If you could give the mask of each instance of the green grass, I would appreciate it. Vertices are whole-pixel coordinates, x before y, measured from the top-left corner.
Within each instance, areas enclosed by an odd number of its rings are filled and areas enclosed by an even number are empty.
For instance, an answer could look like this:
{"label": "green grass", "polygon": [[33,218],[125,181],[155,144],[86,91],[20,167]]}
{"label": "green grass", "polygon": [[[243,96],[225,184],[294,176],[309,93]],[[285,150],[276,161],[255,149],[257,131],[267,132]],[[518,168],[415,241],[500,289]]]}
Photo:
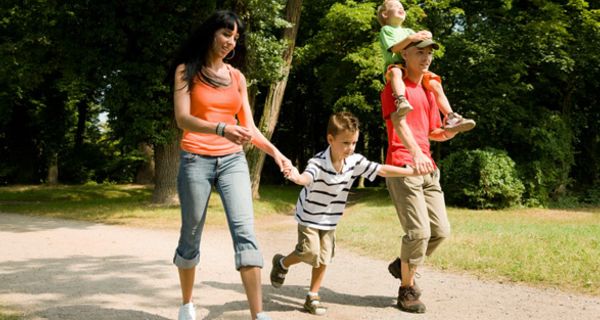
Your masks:
{"label": "green grass", "polygon": [[[600,208],[560,210],[540,209],[519,209],[496,211],[479,211],[448,208],[453,234],[426,263],[436,269],[470,273],[484,278],[527,283],[534,285],[559,288],[563,290],[600,296]],[[97,185],[93,186],[22,186],[0,187],[0,211],[117,224],[123,224],[154,228],[166,228],[175,229],[179,227],[179,208],[175,206],[168,207],[152,205],[149,201],[152,190],[148,187],[129,185]],[[360,189],[352,194],[348,208],[338,228],[338,242],[361,253],[383,259],[390,260],[399,254],[402,231],[386,189]],[[261,199],[254,202],[257,219],[292,219],[294,205],[300,188],[295,186],[263,186],[261,190]],[[209,203],[208,224],[224,226],[225,221],[219,195],[213,194]]]}
{"label": "green grass", "polygon": [[[107,223],[112,224],[123,224],[153,228],[175,228],[179,226],[180,220],[180,211],[179,206],[159,206],[151,204],[152,189],[148,186],[130,185],[107,185],[59,186],[18,186],[0,187],[0,212],[5,212]],[[295,187],[280,188],[275,187],[261,189],[261,199],[254,202],[254,206],[257,219],[279,213],[283,214],[291,212],[294,207],[299,188]],[[207,223],[214,225],[225,225],[226,221],[219,195],[213,192],[209,201]]]}
{"label": "green grass", "polygon": [[[518,209],[495,211],[480,211],[449,208],[448,212],[452,228],[452,235],[430,258],[427,263],[437,269],[456,271],[465,271],[485,278],[519,282],[600,296],[600,209],[589,208],[578,210]],[[353,196],[357,203],[349,207],[338,228],[338,240],[362,252],[390,260],[399,254],[402,232],[399,222],[386,190],[360,190]]]}
{"label": "green grass", "polygon": [[0,320],[20,320],[24,319],[24,317],[18,313],[10,309],[8,309],[2,306],[0,306]]}

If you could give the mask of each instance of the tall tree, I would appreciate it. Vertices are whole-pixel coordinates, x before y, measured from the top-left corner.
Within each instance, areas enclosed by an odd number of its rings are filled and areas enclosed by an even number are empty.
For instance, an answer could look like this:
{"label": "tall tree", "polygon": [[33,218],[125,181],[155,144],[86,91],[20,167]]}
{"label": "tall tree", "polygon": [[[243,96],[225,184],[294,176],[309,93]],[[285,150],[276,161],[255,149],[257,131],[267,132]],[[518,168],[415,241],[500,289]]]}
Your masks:
{"label": "tall tree", "polygon": [[[286,42],[286,47],[283,53],[283,63],[279,70],[280,78],[270,85],[263,111],[258,127],[266,138],[270,140],[273,134],[278,118],[290,70],[295,45],[295,41],[298,31],[301,13],[302,0],[287,0],[285,19],[292,25],[284,30],[282,39]],[[266,155],[255,147],[249,149],[247,157],[251,174],[252,186],[252,193],[254,198],[259,198],[259,188],[262,169]]]}

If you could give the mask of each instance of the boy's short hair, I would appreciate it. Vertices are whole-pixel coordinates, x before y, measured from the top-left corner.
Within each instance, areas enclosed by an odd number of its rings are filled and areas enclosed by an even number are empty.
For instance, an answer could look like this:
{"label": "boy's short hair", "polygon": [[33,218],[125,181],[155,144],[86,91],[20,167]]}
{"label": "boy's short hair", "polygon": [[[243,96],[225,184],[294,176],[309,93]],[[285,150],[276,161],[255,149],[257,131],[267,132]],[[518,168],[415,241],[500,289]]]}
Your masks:
{"label": "boy's short hair", "polygon": [[384,0],[382,4],[378,7],[377,12],[377,19],[378,21],[381,26],[385,26],[386,24],[386,20],[383,16],[383,14],[387,9],[387,4],[391,2],[399,2],[399,0]]}
{"label": "boy's short hair", "polygon": [[327,130],[327,134],[330,134],[335,137],[339,132],[344,131],[348,131],[353,133],[359,131],[359,122],[358,118],[351,113],[346,111],[341,111],[334,114],[330,116],[328,123]]}

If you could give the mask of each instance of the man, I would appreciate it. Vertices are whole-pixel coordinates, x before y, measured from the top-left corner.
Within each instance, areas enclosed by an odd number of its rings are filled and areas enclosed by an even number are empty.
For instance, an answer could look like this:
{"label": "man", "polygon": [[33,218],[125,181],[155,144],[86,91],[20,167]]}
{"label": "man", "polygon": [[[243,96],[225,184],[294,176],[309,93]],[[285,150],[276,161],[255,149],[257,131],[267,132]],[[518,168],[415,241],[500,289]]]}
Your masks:
{"label": "man", "polygon": [[427,39],[409,44],[401,53],[405,63],[405,74],[406,98],[414,109],[405,116],[400,116],[396,110],[390,84],[388,83],[381,95],[383,116],[386,121],[388,140],[388,151],[385,164],[414,167],[421,176],[386,178],[386,183],[405,234],[402,239],[401,254],[388,268],[391,274],[401,279],[397,305],[401,310],[416,313],[425,313],[426,307],[420,300],[421,292],[415,283],[414,278],[418,267],[424,263],[425,257],[431,255],[443,240],[449,236],[450,230],[443,194],[439,181],[439,171],[431,156],[429,140],[445,141],[454,137],[457,132],[449,132],[441,128],[442,123],[434,95],[422,86],[423,76],[428,70],[433,58],[433,50],[440,48],[433,40]]}

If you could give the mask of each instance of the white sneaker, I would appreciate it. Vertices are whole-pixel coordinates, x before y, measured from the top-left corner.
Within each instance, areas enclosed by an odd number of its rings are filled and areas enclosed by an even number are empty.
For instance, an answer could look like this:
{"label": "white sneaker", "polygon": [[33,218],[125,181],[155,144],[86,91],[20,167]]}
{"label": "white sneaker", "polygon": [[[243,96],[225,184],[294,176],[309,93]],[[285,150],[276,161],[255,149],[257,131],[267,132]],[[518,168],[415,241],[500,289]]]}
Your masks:
{"label": "white sneaker", "polygon": [[271,318],[264,312],[259,312],[261,313],[257,313],[256,318],[256,320],[271,320]]}
{"label": "white sneaker", "polygon": [[186,303],[188,304],[183,305],[179,308],[178,319],[179,320],[196,320],[196,315],[194,306],[192,302]]}

